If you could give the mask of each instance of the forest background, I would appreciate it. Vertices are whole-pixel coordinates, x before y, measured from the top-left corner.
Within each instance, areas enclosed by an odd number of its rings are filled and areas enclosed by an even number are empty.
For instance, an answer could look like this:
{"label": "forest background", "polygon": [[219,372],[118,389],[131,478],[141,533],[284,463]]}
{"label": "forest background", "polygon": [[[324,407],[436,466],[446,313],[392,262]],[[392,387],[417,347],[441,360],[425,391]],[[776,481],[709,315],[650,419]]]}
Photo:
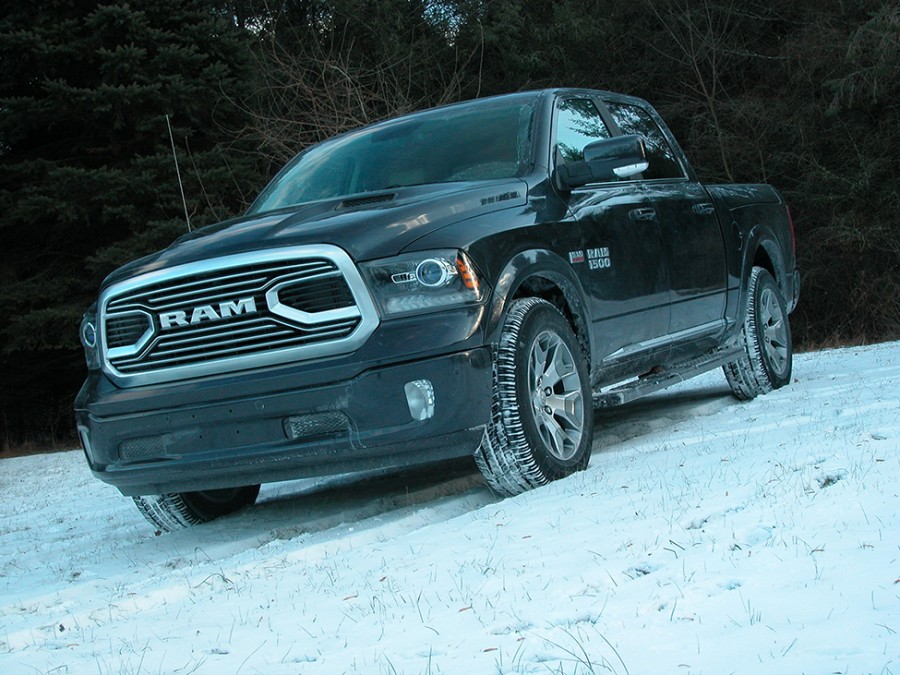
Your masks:
{"label": "forest background", "polygon": [[411,110],[481,96],[551,86],[589,87],[619,91],[649,99],[666,119],[703,181],[770,182],[787,197],[795,223],[802,280],[801,303],[792,318],[795,344],[803,349],[900,338],[900,116],[900,4],[873,0],[295,0],[130,0],[49,0],[35,4],[4,0],[0,21],[0,345],[0,456],[32,447],[74,446],[72,402],[86,372],[78,337],[82,312],[94,301],[101,280],[118,265],[165,246],[187,229],[173,158],[174,142],[191,224],[194,228],[239,214],[284,161],[308,145],[346,129]]}

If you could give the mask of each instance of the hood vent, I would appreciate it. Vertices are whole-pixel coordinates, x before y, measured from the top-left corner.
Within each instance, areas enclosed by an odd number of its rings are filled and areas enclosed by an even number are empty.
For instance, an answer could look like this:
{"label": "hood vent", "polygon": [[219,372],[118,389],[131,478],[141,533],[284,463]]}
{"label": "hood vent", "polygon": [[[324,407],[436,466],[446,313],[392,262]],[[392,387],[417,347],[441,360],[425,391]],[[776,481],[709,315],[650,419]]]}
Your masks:
{"label": "hood vent", "polygon": [[394,199],[396,195],[395,193],[389,193],[349,199],[343,201],[338,204],[337,209],[344,209],[351,208],[373,204],[390,201]]}

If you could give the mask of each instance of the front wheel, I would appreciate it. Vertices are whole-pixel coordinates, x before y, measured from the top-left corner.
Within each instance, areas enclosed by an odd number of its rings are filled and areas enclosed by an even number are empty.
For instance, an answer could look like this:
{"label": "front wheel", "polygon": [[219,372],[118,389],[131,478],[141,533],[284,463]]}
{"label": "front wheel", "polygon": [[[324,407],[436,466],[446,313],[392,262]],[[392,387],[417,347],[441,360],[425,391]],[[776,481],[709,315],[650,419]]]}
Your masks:
{"label": "front wheel", "polygon": [[792,344],[790,327],[785,303],[775,281],[767,270],[754,266],[749,279],[744,323],[740,335],[745,354],[735,362],[725,365],[723,369],[733,394],[739,399],[747,400],[781,387],[789,383],[792,370]]}
{"label": "front wheel", "polygon": [[138,509],[147,520],[162,531],[173,531],[197,524],[204,523],[234,512],[253,504],[258,496],[260,484],[250,486],[193,492],[138,496],[133,498]]}
{"label": "front wheel", "polygon": [[500,494],[515,495],[585,468],[590,460],[593,430],[591,394],[585,355],[568,322],[552,304],[537,298],[528,298],[514,302],[507,315],[494,362],[494,385],[491,418],[475,456],[476,463],[491,487]]}

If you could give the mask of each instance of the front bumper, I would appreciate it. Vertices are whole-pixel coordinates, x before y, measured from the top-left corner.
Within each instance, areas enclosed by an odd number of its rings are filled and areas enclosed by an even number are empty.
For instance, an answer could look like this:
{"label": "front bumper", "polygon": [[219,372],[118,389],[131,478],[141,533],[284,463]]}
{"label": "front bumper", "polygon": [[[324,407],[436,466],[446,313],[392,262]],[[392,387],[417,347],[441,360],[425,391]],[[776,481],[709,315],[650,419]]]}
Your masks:
{"label": "front bumper", "polygon": [[[177,388],[156,402],[142,401],[138,411],[113,410],[102,405],[103,375],[91,373],[76,402],[76,417],[88,462],[95,476],[119,489],[125,496],[206,490],[361,470],[410,465],[472,454],[489,417],[491,392],[491,355],[488,346],[369,370],[351,379],[313,386],[297,383],[298,388],[263,394],[251,382],[237,390],[231,398],[204,403],[187,397],[178,402]],[[428,379],[434,391],[434,413],[430,419],[413,419],[406,391],[407,383]]]}

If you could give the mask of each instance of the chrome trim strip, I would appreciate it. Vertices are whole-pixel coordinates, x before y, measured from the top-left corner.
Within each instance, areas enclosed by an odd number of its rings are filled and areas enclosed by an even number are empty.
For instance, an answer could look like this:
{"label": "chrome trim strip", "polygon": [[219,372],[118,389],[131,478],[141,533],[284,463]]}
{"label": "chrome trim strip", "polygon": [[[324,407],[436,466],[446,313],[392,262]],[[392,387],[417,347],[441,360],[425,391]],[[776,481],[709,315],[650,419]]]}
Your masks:
{"label": "chrome trim strip", "polygon": [[[337,246],[322,244],[269,249],[214,258],[154,271],[114,284],[103,291],[98,302],[100,322],[102,368],[109,378],[120,387],[131,387],[187,379],[349,353],[363,345],[380,323],[375,303],[356,266],[348,254]],[[302,325],[296,328],[299,341],[327,336],[334,328],[321,325],[336,320],[359,319],[359,323],[349,335],[332,341],[277,347],[279,340],[274,343],[275,348],[251,354],[237,355],[179,366],[163,367],[148,372],[130,373],[119,371],[110,360],[131,356],[141,351],[134,346],[107,349],[106,318],[110,304],[126,295],[154,285],[174,281],[184,277],[221,271],[227,284],[233,276],[228,270],[236,267],[296,261],[301,266],[309,258],[323,258],[332,262],[343,276],[356,303],[356,307],[310,313],[287,307],[279,307],[277,314],[294,321],[302,321],[315,335],[305,334]],[[160,290],[164,298],[179,286]],[[140,346],[142,350],[153,337],[145,335]]]}
{"label": "chrome trim strip", "polygon": [[724,328],[726,324],[725,319],[720,319],[680,331],[626,346],[607,356],[602,360],[606,362],[615,361],[640,353],[667,346],[685,340],[716,332]]}

